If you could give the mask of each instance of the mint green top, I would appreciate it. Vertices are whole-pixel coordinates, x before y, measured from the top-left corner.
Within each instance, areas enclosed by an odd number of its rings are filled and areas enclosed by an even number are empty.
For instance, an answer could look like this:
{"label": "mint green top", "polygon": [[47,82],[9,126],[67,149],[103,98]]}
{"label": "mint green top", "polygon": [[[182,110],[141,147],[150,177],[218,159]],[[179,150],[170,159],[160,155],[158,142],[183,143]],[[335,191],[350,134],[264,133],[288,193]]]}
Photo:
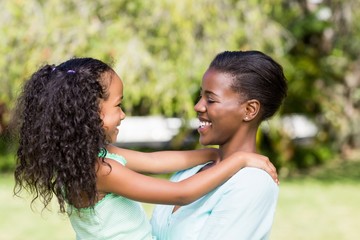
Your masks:
{"label": "mint green top", "polygon": [[[87,240],[118,240],[123,239],[130,240],[148,240],[152,239],[151,234],[151,227],[147,217],[140,203],[112,193],[109,193],[94,206],[94,209],[86,208],[78,209],[70,205],[68,210],[73,213],[69,216],[72,226],[76,233],[76,239]],[[126,160],[121,156],[107,152],[105,158],[113,159],[125,166]]]}

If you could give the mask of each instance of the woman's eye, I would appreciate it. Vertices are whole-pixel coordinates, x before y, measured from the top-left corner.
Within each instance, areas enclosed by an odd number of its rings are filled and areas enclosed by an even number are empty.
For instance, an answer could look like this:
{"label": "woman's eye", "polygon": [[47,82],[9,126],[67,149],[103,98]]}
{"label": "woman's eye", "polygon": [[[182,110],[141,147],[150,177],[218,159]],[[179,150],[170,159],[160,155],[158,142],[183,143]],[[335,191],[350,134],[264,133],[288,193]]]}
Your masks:
{"label": "woman's eye", "polygon": [[210,103],[215,103],[215,101],[211,99],[207,99],[207,103],[212,104]]}

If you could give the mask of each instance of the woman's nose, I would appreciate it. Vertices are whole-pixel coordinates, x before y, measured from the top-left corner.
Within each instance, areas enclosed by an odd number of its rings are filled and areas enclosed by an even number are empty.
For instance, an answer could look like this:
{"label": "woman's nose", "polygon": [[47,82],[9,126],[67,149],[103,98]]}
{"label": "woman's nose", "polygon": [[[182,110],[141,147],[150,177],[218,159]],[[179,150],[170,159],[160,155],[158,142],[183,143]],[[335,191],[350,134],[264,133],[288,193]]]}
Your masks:
{"label": "woman's nose", "polygon": [[194,110],[197,112],[204,112],[206,111],[206,107],[203,100],[202,99],[201,97],[196,104],[195,103]]}

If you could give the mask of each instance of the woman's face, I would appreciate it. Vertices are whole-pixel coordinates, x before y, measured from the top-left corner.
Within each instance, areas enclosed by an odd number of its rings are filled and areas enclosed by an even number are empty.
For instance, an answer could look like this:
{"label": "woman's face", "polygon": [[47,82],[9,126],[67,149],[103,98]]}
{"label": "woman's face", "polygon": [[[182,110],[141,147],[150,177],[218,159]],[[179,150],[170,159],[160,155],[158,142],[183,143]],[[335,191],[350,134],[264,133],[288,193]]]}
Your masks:
{"label": "woman's face", "polygon": [[238,135],[245,115],[245,110],[240,101],[241,101],[239,94],[235,92],[231,89],[232,79],[231,75],[218,72],[213,69],[208,69],[203,76],[201,92],[201,97],[194,108],[198,115],[200,121],[200,125],[198,129],[200,136],[200,143],[203,145],[223,145],[228,143]]}
{"label": "woman's face", "polygon": [[121,107],[123,96],[123,84],[121,80],[117,74],[113,72],[114,73],[106,73],[105,77],[111,78],[111,80],[104,80],[110,82],[109,86],[107,86],[107,90],[109,95],[107,100],[101,101],[100,106],[100,115],[103,122],[103,127],[105,131],[107,140],[112,143],[115,142],[118,134],[118,127],[122,121],[126,116]]}

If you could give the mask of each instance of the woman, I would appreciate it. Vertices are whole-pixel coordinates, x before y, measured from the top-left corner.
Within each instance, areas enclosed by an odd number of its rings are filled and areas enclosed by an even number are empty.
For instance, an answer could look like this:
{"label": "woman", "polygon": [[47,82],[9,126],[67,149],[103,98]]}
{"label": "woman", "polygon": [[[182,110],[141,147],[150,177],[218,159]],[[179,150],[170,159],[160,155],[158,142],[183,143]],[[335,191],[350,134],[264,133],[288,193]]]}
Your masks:
{"label": "woman", "polygon": [[[217,55],[203,76],[201,92],[201,96],[195,107],[200,123],[198,130],[201,145],[219,145],[221,159],[213,164],[202,165],[177,173],[172,177],[171,181],[180,181],[214,166],[236,151],[257,152],[256,143],[256,136],[260,123],[274,115],[282,103],[287,91],[287,83],[281,66],[268,56],[258,51],[236,51],[234,52],[224,52]],[[158,240],[199,239],[213,240],[224,239],[228,240],[237,239],[268,239],[278,198],[278,186],[264,170],[252,168],[243,168],[224,184],[193,203],[185,206],[173,206],[159,205],[155,208],[151,222],[154,234]]]}

